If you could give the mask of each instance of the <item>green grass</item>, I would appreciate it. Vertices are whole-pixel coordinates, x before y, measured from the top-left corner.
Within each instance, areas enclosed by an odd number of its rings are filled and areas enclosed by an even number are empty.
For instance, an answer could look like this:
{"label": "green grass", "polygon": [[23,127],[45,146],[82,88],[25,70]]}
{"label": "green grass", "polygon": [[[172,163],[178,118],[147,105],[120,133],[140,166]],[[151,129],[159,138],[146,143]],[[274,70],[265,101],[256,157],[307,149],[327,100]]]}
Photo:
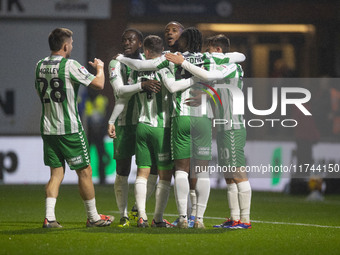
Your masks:
{"label": "green grass", "polygon": [[[222,218],[227,216],[227,204],[225,190],[212,190],[206,214],[209,217],[218,217],[222,219],[205,218],[205,224],[208,228],[203,230],[189,229],[185,230],[177,229],[139,229],[134,226],[127,229],[121,229],[117,227],[118,218],[117,209],[114,196],[113,185],[96,186],[97,209],[101,213],[113,213],[117,219],[109,228],[85,228],[86,217],[84,207],[79,195],[77,185],[62,185],[56,209],[57,219],[65,227],[61,229],[42,229],[42,223],[44,216],[44,185],[0,185],[0,254],[149,254],[269,254],[339,254],[340,246],[340,195],[327,195],[324,202],[306,202],[304,196],[290,196],[279,193],[253,192],[251,215],[253,228],[249,230],[236,230],[232,231],[213,229],[212,225],[223,222]],[[176,206],[172,192],[165,214],[176,214]],[[147,204],[147,210],[153,213],[154,205],[154,197]],[[130,186],[130,195],[129,208],[133,203],[133,186]],[[173,221],[176,216],[167,216],[168,221]],[[287,223],[301,223],[307,225],[287,224]],[[150,222],[153,214],[149,214]],[[329,227],[319,227],[314,225],[327,226]],[[284,224],[273,224],[279,222]]]}

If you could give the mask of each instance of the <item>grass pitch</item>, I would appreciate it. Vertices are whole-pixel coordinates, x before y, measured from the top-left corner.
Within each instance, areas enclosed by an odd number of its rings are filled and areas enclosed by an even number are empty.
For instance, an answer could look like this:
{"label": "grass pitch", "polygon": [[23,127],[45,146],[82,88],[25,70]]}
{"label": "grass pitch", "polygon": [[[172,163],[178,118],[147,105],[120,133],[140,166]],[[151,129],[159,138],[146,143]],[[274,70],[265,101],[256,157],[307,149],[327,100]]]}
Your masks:
{"label": "grass pitch", "polygon": [[[62,185],[56,208],[56,214],[58,221],[65,227],[61,229],[43,229],[42,225],[44,217],[44,185],[0,185],[0,254],[130,254],[229,254],[339,254],[340,246],[340,195],[327,195],[324,202],[307,202],[303,196],[290,196],[279,193],[253,192],[251,213],[252,229],[246,230],[227,230],[213,229],[213,225],[223,222],[223,218],[228,215],[226,196],[226,190],[212,190],[210,197],[205,220],[206,229],[139,229],[135,226],[125,229],[118,228],[119,216],[114,196],[113,185],[96,186],[96,194],[97,206],[99,213],[112,214],[117,218],[110,227],[100,228],[85,228],[86,218],[84,206],[80,198],[77,185]],[[176,217],[176,207],[172,191],[167,208],[165,218],[172,222]],[[147,202],[147,209],[150,223],[154,207],[154,196]],[[129,209],[133,204],[133,186],[130,186]]]}

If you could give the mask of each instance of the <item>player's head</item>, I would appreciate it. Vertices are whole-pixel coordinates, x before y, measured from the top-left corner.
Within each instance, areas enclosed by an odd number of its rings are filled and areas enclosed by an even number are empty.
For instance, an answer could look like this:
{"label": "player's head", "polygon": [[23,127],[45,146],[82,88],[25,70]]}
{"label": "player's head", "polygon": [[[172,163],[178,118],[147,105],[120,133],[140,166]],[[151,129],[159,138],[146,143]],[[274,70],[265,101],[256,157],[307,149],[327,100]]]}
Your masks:
{"label": "player's head", "polygon": [[230,40],[226,36],[222,34],[217,34],[219,35],[212,36],[207,38],[205,43],[206,47],[206,50],[204,50],[211,53],[214,52],[225,53],[229,52],[230,44]]}
{"label": "player's head", "polygon": [[164,33],[165,42],[166,42],[168,46],[170,51],[173,52],[177,51],[177,41],[184,29],[184,26],[180,23],[176,21],[171,21],[165,26]]}
{"label": "player's head", "polygon": [[143,41],[143,35],[139,30],[131,28],[129,28],[125,30],[122,35],[122,47],[124,51],[124,55],[130,57],[137,57],[139,54],[140,53]]}
{"label": "player's head", "polygon": [[151,59],[156,57],[161,56],[162,53],[164,49],[163,41],[159,36],[153,35],[148,35],[144,40],[143,45],[144,53],[147,59]]}
{"label": "player's head", "polygon": [[73,33],[72,31],[66,28],[55,28],[49,35],[48,39],[50,50],[53,52],[57,52],[62,51],[66,58],[70,57],[71,52],[73,48],[72,42],[73,43],[72,37]]}
{"label": "player's head", "polygon": [[194,27],[190,27],[186,29],[182,31],[182,33],[178,40],[178,51],[185,52],[185,51],[194,52],[200,52],[202,48],[202,35],[200,31],[196,28]]}

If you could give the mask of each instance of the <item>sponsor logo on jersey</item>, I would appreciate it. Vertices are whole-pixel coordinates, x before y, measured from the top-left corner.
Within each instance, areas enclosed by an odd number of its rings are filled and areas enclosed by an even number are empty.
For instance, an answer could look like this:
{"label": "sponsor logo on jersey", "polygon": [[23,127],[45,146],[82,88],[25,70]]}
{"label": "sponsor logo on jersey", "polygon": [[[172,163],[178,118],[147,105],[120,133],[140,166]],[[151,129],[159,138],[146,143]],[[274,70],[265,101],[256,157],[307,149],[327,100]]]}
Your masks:
{"label": "sponsor logo on jersey", "polygon": [[77,156],[69,159],[67,159],[67,163],[71,166],[74,165],[72,166],[77,165],[83,163],[83,159],[81,155]]}
{"label": "sponsor logo on jersey", "polygon": [[83,66],[78,69],[80,73],[85,74],[83,75],[88,75],[89,73],[85,67]]}

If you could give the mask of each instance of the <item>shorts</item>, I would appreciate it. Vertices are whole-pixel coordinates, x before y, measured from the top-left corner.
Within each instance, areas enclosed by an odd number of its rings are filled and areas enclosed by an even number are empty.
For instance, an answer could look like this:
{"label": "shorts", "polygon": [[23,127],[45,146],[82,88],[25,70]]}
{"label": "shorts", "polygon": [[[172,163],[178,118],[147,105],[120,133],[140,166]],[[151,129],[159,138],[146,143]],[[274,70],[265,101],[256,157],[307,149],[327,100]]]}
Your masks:
{"label": "shorts", "polygon": [[114,141],[114,156],[113,158],[117,160],[121,160],[128,159],[135,155],[136,135],[136,125],[129,125],[127,126],[116,126],[116,133],[117,137]]}
{"label": "shorts", "polygon": [[239,167],[245,166],[245,157],[244,150],[246,139],[246,128],[241,128],[243,129],[238,129],[221,131],[217,133],[218,162],[220,166]]}
{"label": "shorts", "polygon": [[211,125],[211,121],[209,118],[205,117],[177,116],[172,118],[171,127],[171,147],[172,157],[175,161],[177,159],[181,159],[192,158],[202,160],[211,160],[212,129]]}
{"label": "shorts", "polygon": [[150,167],[155,163],[159,170],[171,170],[173,167],[173,163],[171,159],[170,146],[170,128],[152,127],[143,123],[138,123],[136,131],[136,163],[138,167]]}
{"label": "shorts", "polygon": [[65,160],[68,164],[71,170],[77,170],[88,166],[90,163],[89,145],[84,131],[80,131],[82,132],[77,133],[62,135],[42,135],[43,142],[44,158],[44,164],[53,168],[61,167],[65,167]]}

